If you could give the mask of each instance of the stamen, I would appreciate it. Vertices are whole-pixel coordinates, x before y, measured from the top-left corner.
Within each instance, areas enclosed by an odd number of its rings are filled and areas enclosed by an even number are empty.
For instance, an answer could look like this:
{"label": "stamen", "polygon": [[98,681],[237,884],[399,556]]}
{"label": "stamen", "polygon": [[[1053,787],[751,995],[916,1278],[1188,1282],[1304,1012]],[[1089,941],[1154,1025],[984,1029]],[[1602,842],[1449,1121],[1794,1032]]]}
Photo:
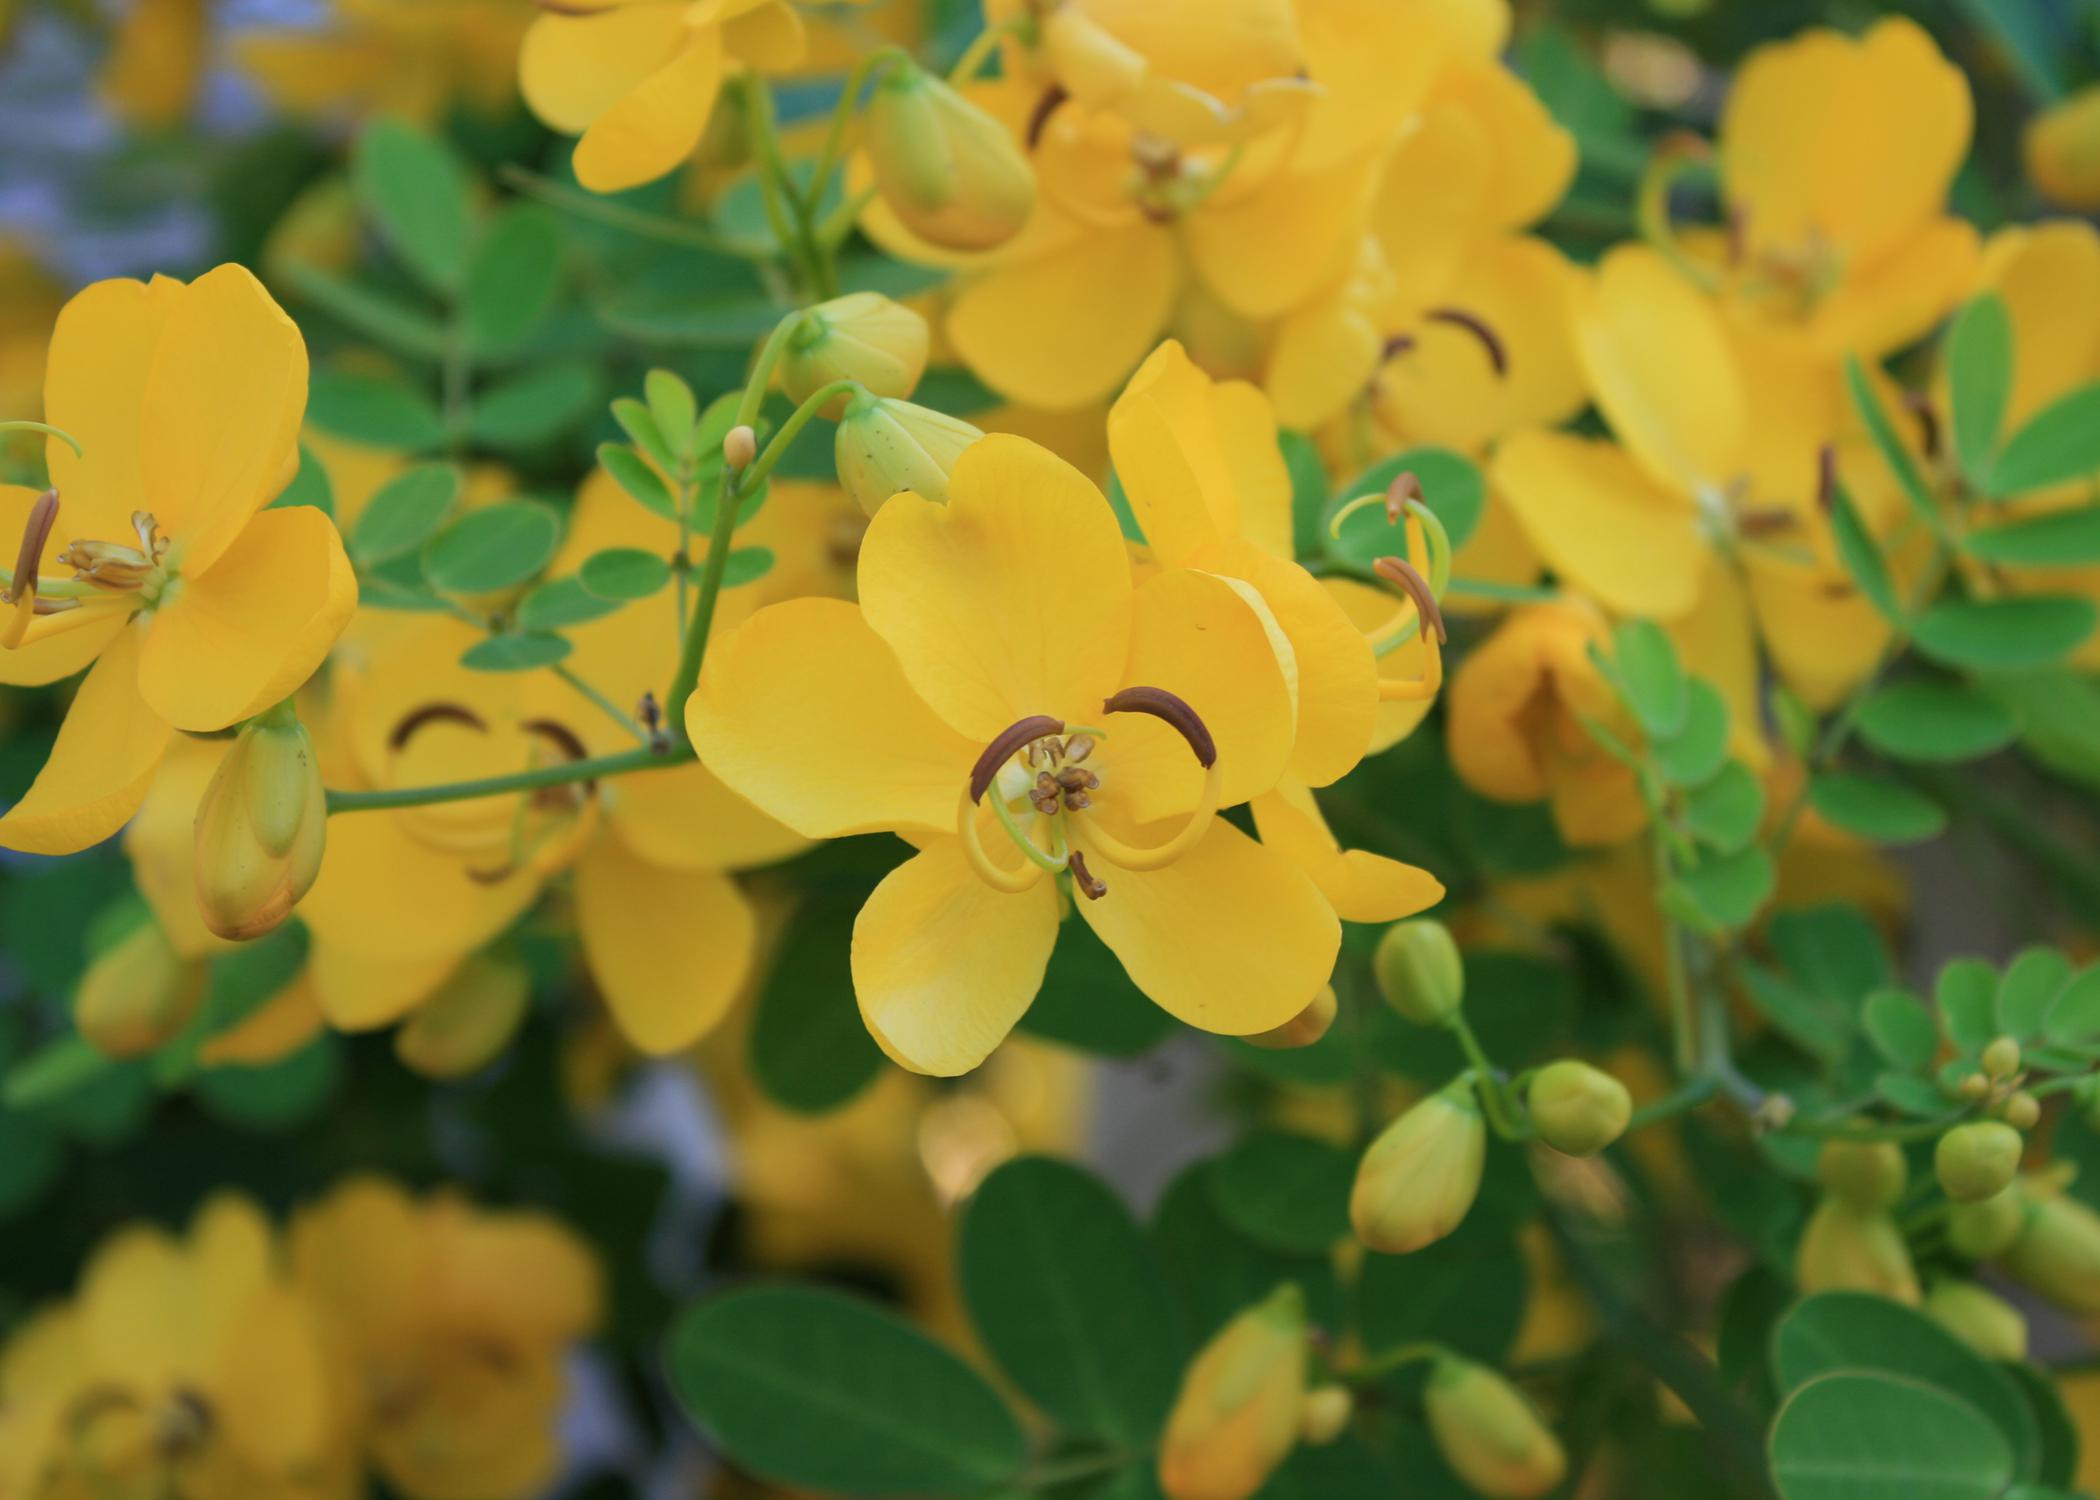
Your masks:
{"label": "stamen", "polygon": [[1407,510],[1408,502],[1422,503],[1426,498],[1418,477],[1412,470],[1404,470],[1397,475],[1388,487],[1385,498],[1386,508],[1386,518],[1389,525],[1399,525]]}
{"label": "stamen", "polygon": [[1039,849],[1013,823],[1003,798],[993,797],[992,805],[1011,841],[1028,856],[1027,862],[1015,870],[1007,870],[993,862],[982,844],[977,826],[981,795],[975,797],[966,786],[959,800],[957,833],[965,857],[975,873],[989,886],[1004,893],[1015,894],[1031,889],[1045,874],[1062,868],[1062,864]]}
{"label": "stamen", "polygon": [[1206,772],[1198,805],[1182,828],[1164,844],[1141,849],[1127,844],[1102,827],[1089,826],[1087,836],[1097,850],[1114,863],[1134,871],[1157,870],[1171,863],[1205,837],[1218,809],[1223,787],[1214,738],[1195,709],[1176,695],[1158,687],[1134,686],[1120,691],[1104,702],[1105,712],[1141,712],[1163,720],[1180,733]]}
{"label": "stamen", "polygon": [[1098,900],[1107,894],[1108,888],[1104,882],[1092,875],[1088,869],[1083,852],[1074,850],[1069,853],[1066,865],[1073,877],[1075,887],[1090,900]]}
{"label": "stamen", "polygon": [[1499,377],[1507,376],[1509,363],[1506,347],[1498,334],[1484,319],[1464,309],[1453,307],[1438,307],[1424,314],[1425,320],[1446,323],[1463,329],[1473,335],[1484,347],[1494,373]]}
{"label": "stamen", "polygon": [[8,591],[0,597],[15,607],[0,625],[0,648],[14,649],[22,643],[38,610],[37,587],[39,580],[42,555],[57,517],[59,501],[56,490],[47,490],[33,503],[26,521],[16,565]]}
{"label": "stamen", "polygon": [[397,752],[405,748],[419,730],[434,722],[448,722],[460,724],[483,733],[488,733],[488,726],[481,717],[465,706],[451,703],[433,703],[414,710],[397,723],[387,739],[388,749]]}
{"label": "stamen", "polygon": [[1136,712],[1157,717],[1177,730],[1189,745],[1199,764],[1208,769],[1214,766],[1217,756],[1215,741],[1201,718],[1187,702],[1171,692],[1157,687],[1135,686],[1121,690],[1103,702],[1105,713]]}
{"label": "stamen", "polygon": [[1375,560],[1373,567],[1378,576],[1403,588],[1414,602],[1421,618],[1429,623],[1439,644],[1447,643],[1448,635],[1439,607],[1428,582],[1411,563],[1397,557],[1382,557]]}
{"label": "stamen", "polygon": [[968,798],[973,803],[981,801],[1001,768],[1025,747],[1037,740],[1063,734],[1064,722],[1048,715],[1035,715],[1018,721],[1003,731],[988,744],[973,765],[968,785]]}
{"label": "stamen", "polygon": [[1033,152],[1038,148],[1042,134],[1054,112],[1069,98],[1068,92],[1060,85],[1053,84],[1044,93],[1032,110],[1025,126],[1024,137],[1028,151]]}
{"label": "stamen", "polygon": [[1062,748],[1061,757],[1066,763],[1075,765],[1084,761],[1091,755],[1097,746],[1097,741],[1093,736],[1084,734],[1073,734],[1065,740]]}

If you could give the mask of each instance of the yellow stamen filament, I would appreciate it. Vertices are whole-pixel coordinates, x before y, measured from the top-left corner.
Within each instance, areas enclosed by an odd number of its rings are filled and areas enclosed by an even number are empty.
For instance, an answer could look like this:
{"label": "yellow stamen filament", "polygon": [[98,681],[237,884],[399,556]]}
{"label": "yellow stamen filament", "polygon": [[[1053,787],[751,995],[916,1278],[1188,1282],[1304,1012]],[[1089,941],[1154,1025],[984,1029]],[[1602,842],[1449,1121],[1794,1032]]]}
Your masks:
{"label": "yellow stamen filament", "polygon": [[1163,868],[1188,852],[1207,834],[1218,810],[1222,784],[1219,762],[1213,760],[1207,768],[1198,806],[1184,825],[1171,839],[1157,846],[1141,848],[1124,843],[1096,822],[1086,828],[1086,841],[1107,860],[1125,869],[1142,873]]}
{"label": "yellow stamen filament", "polygon": [[[990,858],[981,841],[978,828],[978,804],[966,786],[960,795],[957,832],[966,859],[980,878],[994,889],[1015,895],[1033,887],[1047,872],[1032,859],[1011,870],[1000,867]],[[995,794],[994,806],[1004,806]]]}

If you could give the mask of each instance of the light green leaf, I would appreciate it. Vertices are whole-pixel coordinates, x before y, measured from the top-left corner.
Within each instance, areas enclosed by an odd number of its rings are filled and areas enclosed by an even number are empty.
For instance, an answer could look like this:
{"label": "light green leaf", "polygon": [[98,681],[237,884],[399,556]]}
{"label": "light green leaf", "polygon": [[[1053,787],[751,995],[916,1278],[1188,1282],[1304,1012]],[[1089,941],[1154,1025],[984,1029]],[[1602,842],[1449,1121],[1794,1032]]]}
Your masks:
{"label": "light green leaf", "polygon": [[670,579],[670,566],[664,558],[645,549],[624,547],[604,550],[590,556],[580,565],[579,576],[586,589],[603,598],[625,602],[646,598],[661,590]]}
{"label": "light green leaf", "polygon": [[1835,772],[1814,777],[1809,788],[1809,804],[1827,821],[1846,831],[1878,844],[1895,845],[1922,842],[1936,837],[1946,829],[1946,814],[1926,796],[1909,788],[1856,773]]}
{"label": "light green leaf", "polygon": [[506,501],[473,511],[454,520],[425,544],[422,555],[424,576],[433,588],[449,593],[470,595],[496,592],[519,585],[537,573],[554,554],[561,535],[561,518],[550,506],[531,501]]}
{"label": "light green leaf", "polygon": [[315,426],[333,435],[368,446],[418,453],[441,447],[447,438],[444,423],[434,401],[395,377],[320,369],[311,376],[307,417]]}
{"label": "light green leaf", "polygon": [[1691,679],[1688,685],[1687,710],[1682,727],[1675,735],[1656,735],[1651,742],[1652,751],[1665,778],[1675,785],[1688,787],[1701,785],[1716,776],[1727,762],[1729,723],[1727,706],[1717,690],[1703,680]]}
{"label": "light green leaf", "polygon": [[46,1044],[12,1067],[0,1089],[0,1105],[16,1110],[34,1109],[66,1096],[101,1077],[118,1064],[78,1034],[68,1034]]}
{"label": "light green leaf", "polygon": [[1834,540],[1840,560],[1865,598],[1889,623],[1901,625],[1905,622],[1905,613],[1878,545],[1859,514],[1845,486],[1839,482],[1831,492],[1831,522]]}
{"label": "light green leaf", "polygon": [[2071,980],[2072,966],[2066,955],[2053,948],[2036,946],[2023,949],[2008,965],[1998,981],[1994,1015],[1999,1032],[2023,1040],[2039,1036],[2052,1005]]}
{"label": "light green leaf", "polygon": [[468,218],[468,183],[465,169],[447,145],[399,120],[382,118],[366,128],[355,145],[351,167],[352,183],[361,206],[405,265],[436,292],[457,293],[464,279],[471,236]]}
{"label": "light green leaf", "polygon": [[513,203],[495,216],[482,233],[463,292],[462,313],[471,348],[479,355],[501,355],[515,350],[539,328],[553,306],[561,271],[560,227],[552,212],[534,203]]}
{"label": "light green leaf", "polygon": [[1935,1081],[1913,1073],[1883,1072],[1875,1077],[1875,1092],[1900,1112],[1917,1117],[1929,1119],[1948,1115],[1951,1103]]}
{"label": "light green leaf", "polygon": [[371,497],[351,531],[348,551],[360,567],[368,567],[407,555],[423,545],[444,522],[456,500],[460,488],[459,473],[448,464],[434,463],[414,467],[389,480]]}
{"label": "light green leaf", "polygon": [[1903,990],[1883,989],[1868,995],[1863,1012],[1863,1027],[1876,1050],[1894,1067],[1912,1072],[1921,1072],[1933,1063],[1939,1047],[1939,1032],[1929,1011],[1920,1000]]}
{"label": "light green leaf", "polygon": [[2014,333],[2003,298],[1989,292],[1965,304],[1947,334],[1947,361],[1951,391],[1954,448],[1964,474],[1978,491],[1989,493],[1991,471],[2012,385]]}
{"label": "light green leaf", "polygon": [[1915,513],[1935,534],[1942,529],[1943,523],[1914,459],[1902,442],[1873,388],[1865,367],[1856,356],[1846,356],[1845,367],[1846,386],[1875,447],[1898,481],[1898,485]]}
{"label": "light green leaf", "polygon": [[1871,693],[1857,707],[1857,726],[1863,741],[1892,758],[1918,762],[1958,762],[1974,759],[2005,747],[2018,735],[2018,720],[1995,700],[1963,683],[1918,679],[1898,683]]}
{"label": "light green leaf", "polygon": [[1670,637],[1657,625],[1645,620],[1626,620],[1613,630],[1611,659],[1629,706],[1647,734],[1662,738],[1678,735],[1685,727],[1690,701],[1689,688]]}
{"label": "light green leaf", "polygon": [[[610,442],[600,444],[597,450],[598,461],[631,497],[652,511],[668,519],[676,519],[677,510],[675,498],[656,468],[652,467],[633,449]],[[637,407],[645,421],[647,413]]]}
{"label": "light green leaf", "polygon": [[698,433],[699,415],[696,398],[689,384],[673,371],[652,368],[644,378],[644,390],[648,411],[672,458],[673,465],[678,458],[692,456]]}
{"label": "light green leaf", "polygon": [[2100,1036],[2100,963],[2087,968],[2064,985],[2051,1003],[2043,1024],[2044,1033],[2051,1041],[2064,1042],[2086,1041]]}
{"label": "light green leaf", "polygon": [[590,591],[579,577],[572,575],[537,584],[519,601],[515,620],[520,629],[529,633],[555,632],[610,615],[621,607],[620,601],[603,597]]}
{"label": "light green leaf", "polygon": [[1731,853],[1747,845],[1757,834],[1767,805],[1761,781],[1740,762],[1730,761],[1715,777],[1687,793],[1684,806],[1687,827],[1694,837],[1722,853]]}
{"label": "light green leaf", "polygon": [[512,633],[492,636],[469,647],[461,656],[461,665],[473,670],[497,673],[535,670],[557,664],[570,654],[572,644],[562,636],[546,633]]}
{"label": "light green leaf", "polygon": [[726,562],[722,582],[724,588],[744,586],[763,578],[775,565],[776,558],[772,549],[762,546],[748,546],[732,550]]}
{"label": "light green leaf", "polygon": [[2100,469],[2100,382],[2076,388],[2042,409],[2007,440],[1991,471],[1991,493],[2000,497],[2015,496],[2088,476]]}
{"label": "light green leaf", "polygon": [[1749,925],[1770,898],[1776,882],[1776,871],[1767,852],[1754,844],[1728,854],[1715,854],[1679,876],[1677,885],[1716,929],[1735,929]]}
{"label": "light green leaf", "polygon": [[1995,1001],[1998,979],[1996,969],[1981,959],[1966,958],[1950,961],[1940,970],[1933,995],[1949,1039],[1964,1053],[1975,1054],[1997,1036]]}
{"label": "light green leaf", "polygon": [[2100,506],[2090,506],[2007,522],[1997,526],[1972,530],[1963,537],[1962,546],[1970,555],[1984,561],[2004,565],[2067,566],[2100,562]]}
{"label": "light green leaf", "polygon": [[1944,600],[1931,607],[1915,624],[1916,645],[1923,654],[1949,665],[1987,671],[2041,667],[2067,656],[2089,637],[2100,614],[2093,601],[2075,596],[2025,595],[1986,600]]}
{"label": "light green leaf", "polygon": [[599,402],[599,381],[594,367],[580,362],[564,362],[523,371],[476,395],[469,416],[469,431],[478,442],[507,451],[529,451],[545,447],[583,419]]}

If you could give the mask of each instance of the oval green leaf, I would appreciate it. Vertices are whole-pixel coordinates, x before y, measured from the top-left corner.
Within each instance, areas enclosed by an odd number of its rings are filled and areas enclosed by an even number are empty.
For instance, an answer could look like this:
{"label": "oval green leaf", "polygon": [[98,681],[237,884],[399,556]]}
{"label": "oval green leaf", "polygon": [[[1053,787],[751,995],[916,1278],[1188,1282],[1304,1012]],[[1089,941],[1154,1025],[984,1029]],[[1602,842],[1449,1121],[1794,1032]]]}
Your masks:
{"label": "oval green leaf", "polygon": [[1663,774],[1672,784],[1688,787],[1701,785],[1717,775],[1728,758],[1729,719],[1726,704],[1716,689],[1700,679],[1689,679],[1687,710],[1681,728],[1673,735],[1653,737],[1651,747]]}
{"label": "oval green leaf", "polygon": [[381,118],[365,129],[354,147],[351,176],[360,204],[399,259],[434,291],[449,293],[458,290],[464,278],[470,241],[467,176],[464,167],[446,144],[399,120]]}
{"label": "oval green leaf", "polygon": [[2044,666],[2069,654],[2089,637],[2100,614],[2094,602],[2080,597],[2032,595],[1986,600],[1945,600],[1931,607],[1916,623],[1916,643],[1921,653],[1948,665],[1990,671]]}
{"label": "oval green leaf", "polygon": [[308,418],[321,430],[356,443],[417,454],[442,446],[446,439],[445,424],[433,400],[394,377],[342,371],[314,371],[309,385]]}
{"label": "oval green leaf", "polygon": [[580,567],[579,576],[585,588],[602,598],[624,602],[646,598],[661,590],[670,579],[670,566],[663,557],[642,548],[613,548],[593,554]]}
{"label": "oval green leaf", "polygon": [[881,1068],[883,1057],[864,1024],[854,998],[849,958],[853,923],[860,903],[858,890],[848,898],[809,897],[797,908],[781,941],[753,1016],[748,1053],[754,1077],[772,1100],[797,1114],[818,1115],[840,1108],[860,1092]]}
{"label": "oval green leaf", "polygon": [[599,379],[594,367],[580,362],[564,362],[527,370],[475,395],[469,415],[469,431],[478,442],[507,451],[528,451],[544,448],[589,413],[598,403]]}
{"label": "oval green leaf", "polygon": [[2100,382],[2074,389],[2038,412],[2006,442],[1991,469],[1991,493],[1998,496],[2014,496],[2078,479],[2100,470]]}
{"label": "oval green leaf", "polygon": [[558,664],[570,654],[571,643],[562,636],[545,633],[515,633],[492,636],[469,647],[460,658],[462,665],[472,670],[488,672],[513,672],[533,670]]}
{"label": "oval green leaf", "polygon": [[2013,1454],[2001,1433],[1974,1407],[1923,1383],[1879,1374],[1847,1371],[1824,1376],[1796,1390],[1780,1411],[1770,1441],[1773,1479],[1783,1500],[1994,1500],[2013,1478]]}
{"label": "oval green leaf", "polygon": [[1355,1173],[1355,1160],[1339,1148],[1314,1139],[1271,1131],[1258,1131],[1245,1137],[1215,1163],[1210,1181],[1219,1213],[1239,1232],[1258,1245],[1281,1252],[1309,1254],[1323,1252],[1349,1233],[1348,1200]]}
{"label": "oval green leaf", "polygon": [[2012,384],[2013,330],[2004,299],[1986,292],[1964,306],[1948,331],[1947,357],[1952,405],[1952,425],[1955,451],[1964,473],[1978,490],[1988,490],[1991,469]]}
{"label": "oval green leaf", "polygon": [[463,291],[461,310],[471,346],[481,354],[501,354],[515,349],[533,333],[551,310],[560,277],[561,241],[559,225],[550,211],[534,203],[513,203],[496,216],[481,235]]}
{"label": "oval green leaf", "polygon": [[361,566],[370,566],[404,556],[422,546],[444,522],[459,494],[459,473],[448,464],[435,463],[416,466],[390,480],[373,495],[358,517],[348,540],[351,556]]}
{"label": "oval green leaf", "polygon": [[1671,638],[1651,621],[1627,620],[1614,628],[1612,657],[1627,703],[1647,734],[1659,737],[1672,737],[1684,730],[1691,696]]}
{"label": "oval green leaf", "polygon": [[432,587],[448,593],[473,595],[516,587],[540,571],[553,555],[560,540],[561,518],[550,506],[533,501],[508,501],[472,511],[449,524],[424,546],[422,559],[425,578]]}
{"label": "oval green leaf", "polygon": [[517,626],[528,632],[559,631],[609,615],[620,608],[620,601],[604,598],[587,589],[579,578],[572,575],[548,581],[533,587],[519,602],[516,614]]}
{"label": "oval green leaf", "polygon": [[1863,1012],[1863,1022],[1870,1041],[1889,1063],[1900,1069],[1919,1073],[1930,1066],[1938,1052],[1940,1037],[1933,1017],[1921,1001],[1903,990],[1885,989],[1868,995]]}
{"label": "oval green leaf", "polygon": [[1960,683],[1934,680],[1911,680],[1880,689],[1862,700],[1856,712],[1860,736],[1873,748],[1894,758],[1919,762],[1960,762],[1987,755],[2013,742],[2020,728],[2014,715],[1994,699]]}
{"label": "oval green leaf", "polygon": [[2074,565],[2100,562],[2100,506],[2087,506],[1971,531],[1963,539],[1964,550],[1980,560],[2005,565]]}
{"label": "oval green leaf", "polygon": [[1809,788],[1809,803],[1819,815],[1841,829],[1879,844],[1894,845],[1922,842],[1938,836],[1946,828],[1947,817],[1937,804],[1910,788],[1853,773],[1835,772],[1816,777]]}

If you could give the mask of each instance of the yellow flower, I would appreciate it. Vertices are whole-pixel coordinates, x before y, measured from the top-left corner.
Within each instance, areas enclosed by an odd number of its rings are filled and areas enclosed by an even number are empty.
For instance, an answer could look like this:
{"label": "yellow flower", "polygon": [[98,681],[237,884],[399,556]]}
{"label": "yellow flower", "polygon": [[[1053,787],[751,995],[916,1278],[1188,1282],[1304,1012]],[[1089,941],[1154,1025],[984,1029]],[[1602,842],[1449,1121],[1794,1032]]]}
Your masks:
{"label": "yellow flower", "polygon": [[102,97],[123,120],[140,128],[167,128],[178,124],[190,113],[200,84],[210,29],[206,0],[139,0],[116,27],[114,43],[100,80]]}
{"label": "yellow flower", "polygon": [[519,82],[532,111],[551,128],[580,136],[573,162],[578,181],[593,191],[614,192],[655,180],[677,168],[699,146],[725,76],[735,66],[777,71],[796,64],[806,47],[802,21],[787,0],[579,0],[542,11],[525,36],[519,59]]}
{"label": "yellow flower", "polygon": [[1548,801],[1561,835],[1573,844],[1610,844],[1634,836],[1646,826],[1647,815],[1634,774],[1593,739],[1582,720],[1594,720],[1626,739],[1638,733],[1589,653],[1609,640],[1602,616],[1583,600],[1568,598],[1518,608],[1463,661],[1449,688],[1448,738],[1453,767],[1467,786],[1487,797],[1513,803]]}
{"label": "yellow flower", "polygon": [[1261,1302],[1240,1312],[1211,1337],[1188,1367],[1161,1440],[1158,1468],[1159,1487],[1168,1500],[1247,1500],[1283,1464],[1297,1444],[1306,1395],[1308,1341],[1304,1297],[1297,1285],[1285,1284]]}
{"label": "yellow flower", "polygon": [[2044,196],[2065,207],[2085,212],[2100,207],[2100,87],[2088,85],[2035,116],[2027,124],[2022,138],[2023,155],[2029,179]]}
{"label": "yellow flower", "polygon": [[481,1500],[538,1493],[552,1477],[559,1458],[554,1428],[564,1389],[561,1364],[571,1344],[593,1332],[601,1315],[600,1273],[588,1249],[560,1224],[536,1213],[482,1211],[446,1193],[416,1202],[394,1184],[373,1177],[348,1180],[295,1218],[288,1237],[296,1282],[316,1310],[330,1354],[348,1371],[357,1425],[375,1466],[389,1484],[411,1500]]}
{"label": "yellow flower", "polygon": [[45,416],[82,442],[84,458],[56,436],[46,446],[52,492],[0,487],[0,530],[25,539],[7,596],[14,609],[0,657],[0,683],[47,684],[89,666],[48,762],[28,793],[0,821],[0,845],[34,852],[65,853],[107,838],[137,809],[173,731],[218,731],[267,709],[297,688],[317,667],[355,608],[356,584],[333,522],[313,508],[264,509],[293,473],[306,387],[306,351],[297,329],[247,271],[229,264],[186,285],[169,279],[97,282],[68,303],[53,333]]}
{"label": "yellow flower", "polygon": [[1078,909],[1151,999],[1193,1026],[1234,1035],[1267,1031],[1301,1012],[1328,981],[1340,933],[1329,903],[1305,873],[1212,814],[1271,788],[1286,769],[1295,741],[1289,688],[1265,613],[1223,578],[1190,569],[1165,569],[1134,585],[1125,545],[1104,496],[1078,472],[1023,439],[993,434],[966,450],[954,469],[945,506],[906,492],[883,504],[859,553],[859,607],[816,599],[763,609],[712,660],[685,712],[701,760],[737,792],[812,839],[892,829],[920,850],[885,879],[858,915],[853,946],[855,988],[868,1029],[900,1064],[937,1075],[969,1071],[999,1043],[1034,998],[1057,935],[1062,901],[1048,870],[1070,871]]}
{"label": "yellow flower", "polygon": [[25,1384],[32,1397],[23,1407],[0,1400],[0,1487],[13,1494],[167,1493],[213,1500],[281,1499],[326,1492],[329,1465],[342,1436],[330,1396],[334,1378],[311,1314],[278,1267],[275,1237],[255,1206],[245,1199],[223,1194],[200,1209],[185,1241],[144,1225],[121,1230],[94,1252],[71,1305],[42,1315],[12,1342],[0,1372],[0,1391],[12,1399]]}
{"label": "yellow flower", "polygon": [[231,55],[279,109],[298,116],[348,114],[360,119],[389,114],[427,123],[439,121],[448,103],[460,97],[486,114],[507,108],[515,94],[517,50],[536,9],[528,0],[335,0],[322,24],[309,28],[249,28],[235,35]]}

